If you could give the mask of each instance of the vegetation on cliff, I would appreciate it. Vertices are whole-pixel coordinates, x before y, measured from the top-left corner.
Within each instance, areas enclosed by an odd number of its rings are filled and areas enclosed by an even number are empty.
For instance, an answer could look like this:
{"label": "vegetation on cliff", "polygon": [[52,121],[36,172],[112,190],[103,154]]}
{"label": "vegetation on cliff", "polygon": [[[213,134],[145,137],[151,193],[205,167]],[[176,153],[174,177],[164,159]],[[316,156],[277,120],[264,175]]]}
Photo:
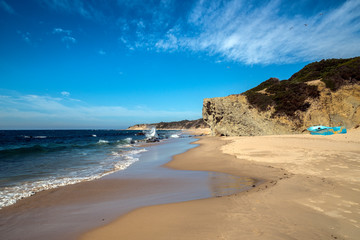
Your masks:
{"label": "vegetation on cliff", "polygon": [[[247,98],[248,102],[254,107],[255,107],[261,111],[267,111],[272,105],[275,109],[274,115],[285,115],[293,117],[295,112],[298,110],[302,111],[306,111],[310,105],[306,100],[310,97],[315,98],[319,97],[319,92],[316,86],[308,85],[302,82],[296,83],[292,82],[289,80],[278,81],[280,80],[272,78],[263,83],[262,87],[260,87],[261,84],[257,87],[249,90],[243,93]],[[263,90],[267,91],[259,92]]]}
{"label": "vegetation on cliff", "polygon": [[319,79],[325,83],[326,87],[334,91],[338,90],[342,85],[356,84],[360,84],[360,57],[348,59],[333,59],[323,60],[309,64],[301,70],[293,75],[292,75],[290,79],[281,81],[276,78],[271,78],[257,86],[241,94],[246,96],[250,105],[261,111],[265,111],[272,107],[275,109],[273,116],[285,115],[289,117],[296,117],[294,113],[297,111],[305,111],[311,106],[307,99],[318,98],[320,94],[316,86],[306,84],[306,82]]}
{"label": "vegetation on cliff", "polygon": [[344,59],[334,59],[322,60],[318,62],[311,63],[307,65],[301,70],[290,77],[289,81],[296,83],[301,82],[306,82],[311,81],[316,79],[320,79],[325,83],[327,88],[329,88],[333,91],[337,90],[344,85],[355,84],[360,82],[360,57],[354,57],[356,58]]}
{"label": "vegetation on cliff", "polygon": [[201,119],[193,120],[186,120],[171,122],[162,122],[154,124],[151,125],[155,125],[157,129],[182,129],[201,128],[206,128],[209,126],[203,121],[202,117]]}

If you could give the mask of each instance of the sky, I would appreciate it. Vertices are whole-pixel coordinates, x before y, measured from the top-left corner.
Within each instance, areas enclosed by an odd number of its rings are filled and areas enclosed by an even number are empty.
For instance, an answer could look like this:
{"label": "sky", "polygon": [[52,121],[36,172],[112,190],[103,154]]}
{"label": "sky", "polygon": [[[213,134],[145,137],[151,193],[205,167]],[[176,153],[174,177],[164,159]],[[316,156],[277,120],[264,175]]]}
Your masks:
{"label": "sky", "polygon": [[348,58],[360,55],[360,0],[304,0],[294,1],[270,0],[264,1],[252,0],[67,0],[0,0],[0,129],[122,129],[134,124],[197,119],[201,117],[203,99],[241,93],[272,77],[287,79],[310,62],[331,58]]}

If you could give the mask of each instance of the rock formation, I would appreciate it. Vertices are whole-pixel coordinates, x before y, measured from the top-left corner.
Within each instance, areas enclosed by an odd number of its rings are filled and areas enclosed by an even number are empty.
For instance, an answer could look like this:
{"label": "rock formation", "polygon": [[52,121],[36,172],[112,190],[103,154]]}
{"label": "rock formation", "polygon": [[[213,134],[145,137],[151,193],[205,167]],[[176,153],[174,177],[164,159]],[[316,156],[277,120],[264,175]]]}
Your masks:
{"label": "rock formation", "polygon": [[276,78],[272,78],[262,83],[258,86],[241,94],[215,98],[204,99],[203,108],[203,119],[210,127],[213,135],[238,136],[283,134],[304,132],[310,125],[343,126],[351,128],[360,126],[360,57],[349,59],[332,59],[311,63],[295,74],[288,80],[280,81]]}

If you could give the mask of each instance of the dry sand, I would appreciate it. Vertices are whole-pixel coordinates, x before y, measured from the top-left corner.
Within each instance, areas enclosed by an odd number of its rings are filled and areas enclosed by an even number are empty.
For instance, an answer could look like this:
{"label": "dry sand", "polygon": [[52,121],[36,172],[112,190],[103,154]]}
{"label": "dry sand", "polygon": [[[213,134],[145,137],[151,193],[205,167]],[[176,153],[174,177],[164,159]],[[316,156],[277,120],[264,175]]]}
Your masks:
{"label": "dry sand", "polygon": [[194,128],[190,129],[182,130],[182,131],[191,135],[210,135],[211,133],[211,129],[209,128]]}
{"label": "dry sand", "polygon": [[261,179],[251,191],[230,196],[140,208],[103,227],[94,230],[84,235],[82,239],[359,239],[360,233],[360,133],[359,129],[344,135],[324,136],[298,135],[220,138],[204,137],[199,142],[200,146],[177,156],[166,166],[178,169],[193,170],[218,171],[240,176],[248,176]]}

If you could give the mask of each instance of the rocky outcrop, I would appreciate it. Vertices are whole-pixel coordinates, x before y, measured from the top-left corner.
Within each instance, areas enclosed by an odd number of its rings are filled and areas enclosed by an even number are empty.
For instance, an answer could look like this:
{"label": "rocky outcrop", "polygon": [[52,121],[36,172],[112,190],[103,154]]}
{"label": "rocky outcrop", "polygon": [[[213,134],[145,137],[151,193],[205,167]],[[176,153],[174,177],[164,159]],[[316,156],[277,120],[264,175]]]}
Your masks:
{"label": "rocky outcrop", "polygon": [[289,80],[281,81],[272,77],[255,88],[241,94],[215,98],[204,99],[203,106],[203,119],[210,127],[213,135],[238,136],[264,135],[298,133],[304,132],[310,125],[343,126],[350,128],[360,126],[360,58],[353,59],[329,60],[311,64],[292,76]]}
{"label": "rocky outcrop", "polygon": [[178,130],[191,129],[208,128],[208,125],[202,120],[204,119],[199,119],[195,120],[186,120],[170,122],[164,122],[149,124],[139,124],[129,127],[128,130],[144,130],[148,129],[152,127],[156,127],[158,129],[167,129]]}
{"label": "rocky outcrop", "polygon": [[265,112],[261,112],[251,106],[248,102],[245,96],[241,95],[230,95],[232,96],[204,99],[203,112],[203,118],[210,128],[212,135],[233,136],[246,136],[259,135],[282,134],[291,132],[290,122],[285,119],[281,121],[271,118],[271,111]]}

